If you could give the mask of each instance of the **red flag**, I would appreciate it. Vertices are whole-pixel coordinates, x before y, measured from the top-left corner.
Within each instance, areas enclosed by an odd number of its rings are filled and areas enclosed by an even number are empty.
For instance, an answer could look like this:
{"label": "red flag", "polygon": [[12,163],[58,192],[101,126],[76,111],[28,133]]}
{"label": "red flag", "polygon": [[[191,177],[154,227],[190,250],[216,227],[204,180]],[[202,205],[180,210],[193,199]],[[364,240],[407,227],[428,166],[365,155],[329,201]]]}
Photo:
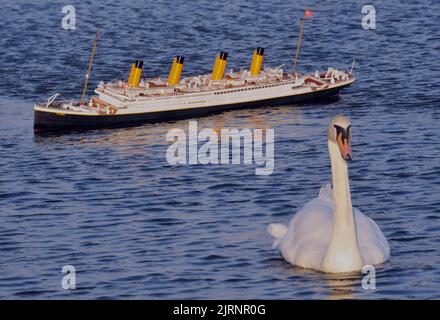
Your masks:
{"label": "red flag", "polygon": [[314,14],[312,10],[308,8],[306,8],[304,12],[304,17],[313,17]]}

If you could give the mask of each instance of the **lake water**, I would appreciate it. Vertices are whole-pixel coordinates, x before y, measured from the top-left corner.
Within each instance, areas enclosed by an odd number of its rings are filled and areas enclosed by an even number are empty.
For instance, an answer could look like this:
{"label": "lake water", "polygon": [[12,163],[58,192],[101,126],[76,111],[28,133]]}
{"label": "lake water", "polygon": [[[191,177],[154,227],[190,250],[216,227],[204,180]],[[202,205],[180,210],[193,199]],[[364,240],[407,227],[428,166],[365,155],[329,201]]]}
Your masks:
{"label": "lake water", "polygon": [[[69,1],[77,10],[77,30],[61,29],[63,1],[42,1],[32,4],[20,1],[4,0],[0,12],[0,220],[0,299],[20,298],[209,299],[325,299],[440,298],[440,130],[439,126],[440,70],[440,4],[435,1],[391,1],[376,5],[376,30],[364,30],[361,26],[363,4],[356,1],[338,5],[312,1],[277,1],[195,2],[139,1]],[[209,72],[216,54],[221,50],[229,52],[229,66],[247,66],[254,46],[266,47],[265,64],[290,67],[302,12],[307,5],[314,10],[315,16],[306,23],[298,68],[307,73],[330,66],[347,69],[355,57],[358,82],[343,91],[338,101],[227,112],[197,119],[199,128],[273,128],[275,132],[275,169],[271,176],[256,176],[254,165],[168,165],[165,156],[168,145],[165,138],[169,129],[178,128],[188,131],[188,120],[144,125],[139,127],[44,136],[33,134],[33,103],[59,91],[67,98],[79,98],[95,31],[101,31],[89,92],[102,80],[125,78],[133,59],[142,58],[146,75],[166,75],[173,55],[185,55],[185,74]],[[292,215],[317,194],[321,185],[330,181],[330,166],[326,144],[326,124],[336,114],[348,115],[352,121],[354,159],[349,167],[353,204],[378,223],[391,245],[391,259],[377,268],[376,290],[364,290],[361,285],[362,274],[328,275],[291,266],[272,247],[266,227],[269,222],[288,222]],[[77,290],[63,290],[61,267],[72,264],[77,270]]]}

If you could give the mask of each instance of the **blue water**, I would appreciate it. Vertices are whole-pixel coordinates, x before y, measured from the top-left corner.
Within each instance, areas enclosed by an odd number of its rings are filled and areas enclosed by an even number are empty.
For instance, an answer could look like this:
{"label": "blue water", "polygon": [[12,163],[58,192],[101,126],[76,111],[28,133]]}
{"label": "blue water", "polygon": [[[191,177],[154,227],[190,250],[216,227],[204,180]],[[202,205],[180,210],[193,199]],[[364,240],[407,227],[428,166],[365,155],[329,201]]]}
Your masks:
{"label": "blue water", "polygon": [[[377,30],[362,30],[362,3],[345,1],[339,5],[321,1],[178,1],[172,4],[167,1],[68,1],[76,8],[77,30],[61,29],[63,1],[40,1],[31,4],[23,1],[2,0],[0,19],[0,299],[66,298],[165,299],[231,298],[235,299],[440,298],[440,130],[439,126],[440,46],[440,4],[436,1],[389,1],[377,5]],[[275,170],[271,176],[256,176],[254,165],[212,165],[170,166],[166,161],[166,133],[174,127],[188,131],[188,121],[144,125],[140,127],[45,136],[33,135],[33,103],[59,91],[67,98],[79,98],[95,30],[101,31],[89,92],[102,80],[126,78],[132,59],[143,58],[145,75],[166,75],[173,55],[185,55],[185,74],[209,72],[216,53],[221,50],[229,52],[229,66],[248,66],[253,47],[265,46],[267,65],[291,64],[302,9],[307,6],[313,8],[316,16],[306,22],[298,69],[310,72],[330,66],[347,69],[355,57],[358,81],[344,92],[337,101],[229,112],[198,119],[199,128],[273,128],[275,132]],[[377,268],[376,290],[363,290],[361,284],[362,274],[329,275],[290,266],[271,247],[271,240],[265,230],[269,222],[288,222],[292,215],[317,194],[320,185],[331,180],[326,143],[326,124],[334,114],[344,114],[352,118],[354,159],[349,167],[353,204],[377,222],[390,242],[391,259]],[[61,267],[72,264],[77,270],[77,290],[63,290]]]}

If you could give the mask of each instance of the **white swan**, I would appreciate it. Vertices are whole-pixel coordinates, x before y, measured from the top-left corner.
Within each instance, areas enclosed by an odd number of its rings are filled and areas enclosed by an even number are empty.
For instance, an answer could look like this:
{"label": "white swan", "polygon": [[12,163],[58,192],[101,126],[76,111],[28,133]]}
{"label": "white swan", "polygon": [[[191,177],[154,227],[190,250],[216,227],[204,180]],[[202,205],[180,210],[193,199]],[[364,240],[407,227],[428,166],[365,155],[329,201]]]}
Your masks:
{"label": "white swan", "polygon": [[306,204],[291,220],[288,228],[281,224],[270,224],[267,231],[275,238],[274,247],[278,247],[284,258],[293,265],[317,270],[330,273],[360,271],[363,266],[379,264],[388,260],[390,250],[388,242],[375,222],[356,209],[352,207],[348,175],[348,163],[352,156],[350,144],[350,120],[342,116],[336,116],[331,119],[328,128],[328,146],[331,162],[333,193],[330,184],[322,187],[318,196]]}

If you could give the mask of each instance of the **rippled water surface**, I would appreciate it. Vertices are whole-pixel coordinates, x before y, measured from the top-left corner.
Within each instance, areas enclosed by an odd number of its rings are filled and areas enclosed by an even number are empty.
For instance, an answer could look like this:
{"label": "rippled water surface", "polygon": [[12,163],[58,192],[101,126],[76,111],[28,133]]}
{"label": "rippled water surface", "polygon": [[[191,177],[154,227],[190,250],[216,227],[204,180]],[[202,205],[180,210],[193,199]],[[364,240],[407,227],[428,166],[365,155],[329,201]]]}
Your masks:
{"label": "rippled water surface", "polygon": [[[0,298],[140,298],[153,299],[176,298],[238,298],[298,299],[321,298],[440,298],[440,160],[439,95],[440,75],[440,5],[435,1],[391,1],[377,5],[377,30],[362,30],[362,3],[345,1],[338,5],[320,1],[224,1],[180,1],[172,5],[167,1],[85,1],[70,1],[77,10],[77,30],[71,31],[61,29],[63,1],[28,2],[4,0],[0,12],[0,220]],[[33,135],[33,103],[55,92],[74,98],[79,96],[94,33],[99,28],[101,35],[92,76],[90,93],[100,80],[124,78],[134,57],[145,59],[144,73],[166,75],[173,55],[185,55],[185,74],[208,72],[219,49],[228,51],[230,66],[247,66],[253,48],[258,45],[266,48],[266,63],[270,65],[290,64],[300,16],[305,5],[313,8],[316,16],[307,22],[299,63],[300,70],[311,72],[331,66],[347,68],[355,57],[358,82],[344,91],[338,101],[228,112],[198,119],[199,128],[275,128],[275,169],[271,176],[256,176],[254,165],[212,165],[170,166],[166,161],[166,133],[173,128],[188,130],[188,121],[144,125],[140,127],[45,136]],[[265,229],[269,222],[286,222],[304,203],[316,196],[321,185],[330,181],[330,166],[326,146],[326,124],[334,114],[344,114],[352,118],[354,161],[349,165],[353,204],[377,222],[390,242],[392,259],[377,269],[377,289],[368,291],[361,288],[361,274],[329,275],[289,266],[271,246],[271,240]],[[72,264],[77,269],[77,290],[61,290],[61,267]]]}

